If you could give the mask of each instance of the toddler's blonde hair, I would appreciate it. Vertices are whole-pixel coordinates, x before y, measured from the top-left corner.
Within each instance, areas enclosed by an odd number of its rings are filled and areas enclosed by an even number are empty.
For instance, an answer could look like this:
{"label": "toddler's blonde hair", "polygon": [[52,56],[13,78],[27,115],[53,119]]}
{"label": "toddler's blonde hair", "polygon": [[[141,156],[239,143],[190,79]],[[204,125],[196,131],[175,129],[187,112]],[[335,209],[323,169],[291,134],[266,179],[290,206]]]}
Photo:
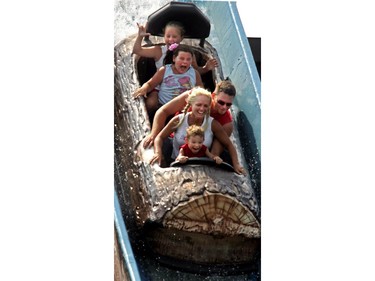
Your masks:
{"label": "toddler's blonde hair", "polygon": [[202,127],[197,125],[192,125],[188,127],[186,131],[187,133],[186,138],[189,139],[190,137],[199,136],[203,137],[204,139],[204,131]]}

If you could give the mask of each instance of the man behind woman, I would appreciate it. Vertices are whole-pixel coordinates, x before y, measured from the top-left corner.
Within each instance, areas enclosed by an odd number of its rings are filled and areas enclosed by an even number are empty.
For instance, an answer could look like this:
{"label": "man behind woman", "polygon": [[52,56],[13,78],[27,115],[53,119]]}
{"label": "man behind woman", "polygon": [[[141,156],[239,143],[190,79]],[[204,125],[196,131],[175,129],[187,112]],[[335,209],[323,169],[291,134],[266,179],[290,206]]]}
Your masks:
{"label": "man behind woman", "polygon": [[[233,84],[228,79],[220,82],[216,84],[215,90],[212,94],[212,101],[210,107],[210,115],[222,125],[224,130],[229,137],[233,133],[233,119],[229,110],[232,104],[236,94],[236,90]],[[150,134],[146,137],[143,144],[145,148],[153,145],[154,140],[159,132],[161,131],[165,124],[165,123],[169,116],[173,116],[177,112],[182,111],[186,105],[188,97],[191,91],[187,91],[164,105],[156,112]],[[220,155],[224,149],[220,142],[215,139],[210,151],[216,155]]]}
{"label": "man behind woman", "polygon": [[[212,98],[211,93],[206,90],[198,87],[192,89],[187,98],[187,103],[182,112],[182,113],[172,118],[164,128],[159,132],[155,138],[154,149],[154,154],[150,161],[150,164],[159,163],[160,166],[163,157],[162,150],[164,140],[168,138],[173,131],[174,133],[172,159],[175,159],[179,153],[179,148],[184,144],[186,135],[186,130],[189,126],[194,125],[201,126],[204,130],[204,140],[203,144],[209,148],[212,144],[214,137],[223,146],[227,148],[232,160],[234,171],[240,174],[245,174],[244,168],[239,163],[236,150],[223,127],[219,122],[210,116],[210,110],[212,103]],[[187,110],[191,107],[191,111]]]}

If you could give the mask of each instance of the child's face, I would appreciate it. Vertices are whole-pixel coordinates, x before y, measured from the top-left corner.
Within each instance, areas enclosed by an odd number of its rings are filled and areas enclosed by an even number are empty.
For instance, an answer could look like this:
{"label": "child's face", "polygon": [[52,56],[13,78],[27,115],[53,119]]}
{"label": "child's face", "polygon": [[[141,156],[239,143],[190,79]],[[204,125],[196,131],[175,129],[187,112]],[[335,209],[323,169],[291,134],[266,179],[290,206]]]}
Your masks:
{"label": "child's face", "polygon": [[202,136],[196,135],[194,136],[190,136],[188,140],[187,141],[188,146],[193,153],[195,154],[199,152],[199,151],[202,147],[204,139]]}
{"label": "child's face", "polygon": [[186,72],[191,65],[192,61],[192,54],[189,52],[179,51],[177,56],[172,58],[175,66],[175,70],[179,73],[181,74]]}
{"label": "child's face", "polygon": [[179,44],[182,40],[181,34],[179,29],[175,27],[170,26],[165,29],[164,38],[164,40],[167,45],[170,45],[174,43],[178,43]]}

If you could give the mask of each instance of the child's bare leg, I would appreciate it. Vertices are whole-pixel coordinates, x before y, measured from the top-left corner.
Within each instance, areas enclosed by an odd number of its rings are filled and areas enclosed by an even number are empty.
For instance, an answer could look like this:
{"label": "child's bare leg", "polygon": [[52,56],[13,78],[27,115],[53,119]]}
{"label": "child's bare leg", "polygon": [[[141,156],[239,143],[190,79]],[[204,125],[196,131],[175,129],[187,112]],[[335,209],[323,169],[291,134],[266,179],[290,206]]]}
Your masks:
{"label": "child's bare leg", "polygon": [[159,103],[158,102],[158,91],[153,91],[148,94],[146,99],[145,100],[146,107],[148,114],[151,125],[153,120],[156,111],[157,111]]}
{"label": "child's bare leg", "polygon": [[220,156],[223,151],[224,151],[224,147],[221,144],[217,139],[214,139],[211,147],[211,153],[215,155],[216,156]]}

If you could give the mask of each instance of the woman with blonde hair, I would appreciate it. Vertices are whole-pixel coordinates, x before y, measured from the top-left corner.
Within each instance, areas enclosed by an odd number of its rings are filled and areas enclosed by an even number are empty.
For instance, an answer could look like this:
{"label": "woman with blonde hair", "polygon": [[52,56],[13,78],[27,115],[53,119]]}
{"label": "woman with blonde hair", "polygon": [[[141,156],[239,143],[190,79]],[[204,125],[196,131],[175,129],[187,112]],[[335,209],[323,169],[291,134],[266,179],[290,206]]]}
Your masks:
{"label": "woman with blonde hair", "polygon": [[[178,155],[180,146],[184,144],[186,135],[186,130],[189,126],[194,125],[201,126],[204,130],[204,145],[210,148],[214,137],[219,140],[222,145],[227,148],[232,159],[233,166],[235,171],[240,174],[244,174],[244,168],[239,163],[236,150],[233,144],[219,122],[213,119],[210,115],[210,108],[212,100],[211,93],[208,91],[200,87],[196,87],[192,89],[192,93],[188,96],[187,103],[182,113],[172,118],[156,137],[154,144],[154,154],[150,161],[150,165],[158,162],[160,166],[163,155],[162,152],[163,141],[171,135],[174,131],[172,159],[175,159]],[[191,106],[191,111],[187,111]]]}

